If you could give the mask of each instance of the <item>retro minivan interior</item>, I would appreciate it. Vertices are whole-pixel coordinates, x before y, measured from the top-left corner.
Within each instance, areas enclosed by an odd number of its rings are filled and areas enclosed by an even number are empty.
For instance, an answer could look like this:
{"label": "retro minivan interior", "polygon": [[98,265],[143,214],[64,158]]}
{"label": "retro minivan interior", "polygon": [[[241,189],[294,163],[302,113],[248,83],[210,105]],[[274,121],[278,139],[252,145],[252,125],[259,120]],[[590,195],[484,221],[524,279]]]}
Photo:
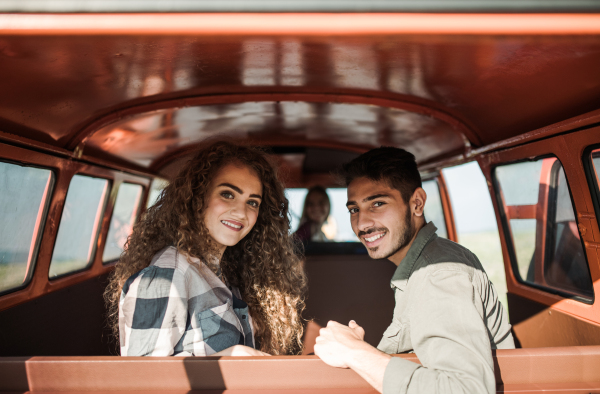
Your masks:
{"label": "retro minivan interior", "polygon": [[[371,148],[393,145],[414,153],[428,197],[425,214],[442,236],[466,246],[478,255],[507,308],[517,349],[493,351],[498,393],[600,393],[600,176],[600,6],[594,1],[522,2],[481,0],[467,6],[461,1],[385,2],[237,2],[226,0],[220,3],[175,1],[119,2],[5,2],[0,8],[0,392],[186,392],[375,393],[374,389],[352,370],[331,368],[312,354],[318,330],[332,320],[345,323],[353,318],[366,329],[365,341],[376,346],[392,317],[394,298],[389,283],[396,266],[388,260],[371,260],[349,225],[345,191],[331,171]],[[304,266],[308,278],[303,355],[261,357],[119,357],[118,341],[108,327],[103,291],[135,223],[194,153],[211,141],[221,139],[263,147],[278,166],[287,189],[292,230],[297,230],[307,189],[316,185],[324,186],[332,204],[323,239],[304,243]],[[415,353],[395,355],[419,363]]]}

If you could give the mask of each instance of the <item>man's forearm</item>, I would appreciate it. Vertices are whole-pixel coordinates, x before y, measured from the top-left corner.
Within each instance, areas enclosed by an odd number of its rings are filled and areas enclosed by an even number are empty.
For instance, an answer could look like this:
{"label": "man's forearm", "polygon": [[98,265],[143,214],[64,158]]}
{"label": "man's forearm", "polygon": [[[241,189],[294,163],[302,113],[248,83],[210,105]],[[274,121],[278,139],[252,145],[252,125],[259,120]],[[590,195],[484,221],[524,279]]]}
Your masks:
{"label": "man's forearm", "polygon": [[353,350],[347,361],[347,365],[362,377],[377,390],[381,393],[383,390],[383,379],[386,368],[391,358],[391,356],[380,351],[365,343],[363,344],[365,345]]}

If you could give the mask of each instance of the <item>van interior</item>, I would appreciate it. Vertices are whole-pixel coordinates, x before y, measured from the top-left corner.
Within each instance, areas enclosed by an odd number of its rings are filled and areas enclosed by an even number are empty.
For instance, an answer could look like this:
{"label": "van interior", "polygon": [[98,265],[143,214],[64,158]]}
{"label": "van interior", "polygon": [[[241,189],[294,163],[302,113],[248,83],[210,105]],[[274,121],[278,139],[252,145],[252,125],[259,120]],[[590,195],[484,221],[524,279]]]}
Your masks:
{"label": "van interior", "polygon": [[[416,12],[399,9],[392,12],[295,12],[255,10],[251,12],[0,12],[0,360],[0,392],[125,391],[250,393],[259,390],[287,393],[370,393],[375,391],[352,370],[329,368],[311,353],[318,330],[332,320],[346,323],[353,318],[365,328],[367,342],[376,346],[392,317],[394,301],[389,282],[397,266],[386,260],[371,260],[346,223],[336,217],[337,232],[329,242],[308,242],[305,246],[305,267],[309,280],[303,355],[256,358],[121,358],[107,323],[102,293],[134,223],[192,155],[211,140],[220,139],[264,147],[276,163],[290,194],[301,196],[314,184],[327,187],[333,202],[342,201],[345,193],[331,171],[372,147],[397,146],[414,153],[429,197],[426,213],[446,238],[461,243],[459,220],[444,171],[469,162],[481,171],[493,218],[501,257],[499,271],[506,288],[506,303],[518,349],[494,351],[498,393],[588,393],[600,390],[600,303],[595,301],[600,282],[600,13],[576,9],[488,12],[481,8],[465,12]],[[397,356],[418,362],[414,353]]]}

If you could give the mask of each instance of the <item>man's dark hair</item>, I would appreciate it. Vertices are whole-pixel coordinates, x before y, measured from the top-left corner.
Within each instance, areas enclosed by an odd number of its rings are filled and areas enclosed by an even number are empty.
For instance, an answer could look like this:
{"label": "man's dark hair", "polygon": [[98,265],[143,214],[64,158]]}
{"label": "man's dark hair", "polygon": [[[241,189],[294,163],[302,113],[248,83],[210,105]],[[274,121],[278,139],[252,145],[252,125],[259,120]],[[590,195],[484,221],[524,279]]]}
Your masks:
{"label": "man's dark hair", "polygon": [[359,156],[343,166],[339,172],[347,187],[354,180],[358,178],[365,177],[374,181],[383,181],[388,182],[389,186],[399,191],[405,203],[408,203],[414,192],[417,188],[422,186],[421,179],[417,166],[414,155],[407,151],[399,148],[381,146],[383,147],[373,149]]}

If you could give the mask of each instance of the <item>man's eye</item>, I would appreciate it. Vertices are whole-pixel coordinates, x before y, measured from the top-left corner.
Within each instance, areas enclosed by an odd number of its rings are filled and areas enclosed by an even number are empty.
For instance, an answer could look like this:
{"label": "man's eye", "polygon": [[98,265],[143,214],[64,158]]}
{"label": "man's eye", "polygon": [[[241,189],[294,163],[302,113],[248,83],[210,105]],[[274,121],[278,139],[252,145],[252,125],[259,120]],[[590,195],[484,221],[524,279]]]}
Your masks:
{"label": "man's eye", "polygon": [[222,191],[221,196],[227,199],[233,199],[234,197],[232,193],[230,192],[223,192]]}
{"label": "man's eye", "polygon": [[353,214],[358,212],[358,208],[349,208],[348,210],[350,214]]}
{"label": "man's eye", "polygon": [[385,204],[384,202],[374,202],[373,205],[375,207],[379,207]]}

